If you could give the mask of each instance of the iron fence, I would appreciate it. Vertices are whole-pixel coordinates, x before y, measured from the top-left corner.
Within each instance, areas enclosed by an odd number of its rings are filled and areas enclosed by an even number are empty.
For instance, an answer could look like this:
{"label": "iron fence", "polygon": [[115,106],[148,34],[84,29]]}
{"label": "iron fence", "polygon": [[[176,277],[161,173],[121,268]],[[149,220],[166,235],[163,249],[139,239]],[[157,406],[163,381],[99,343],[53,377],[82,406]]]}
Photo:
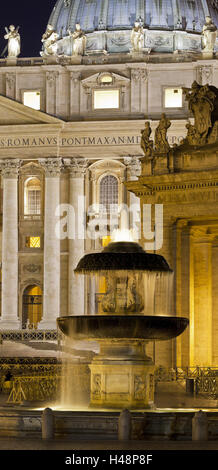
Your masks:
{"label": "iron fence", "polygon": [[209,398],[218,399],[218,368],[214,367],[197,367],[171,368],[167,368],[160,366],[155,369],[154,379],[155,383],[162,382],[169,382],[176,381],[181,383],[185,383],[187,379],[193,379],[194,383],[194,391],[195,395],[201,395]]}

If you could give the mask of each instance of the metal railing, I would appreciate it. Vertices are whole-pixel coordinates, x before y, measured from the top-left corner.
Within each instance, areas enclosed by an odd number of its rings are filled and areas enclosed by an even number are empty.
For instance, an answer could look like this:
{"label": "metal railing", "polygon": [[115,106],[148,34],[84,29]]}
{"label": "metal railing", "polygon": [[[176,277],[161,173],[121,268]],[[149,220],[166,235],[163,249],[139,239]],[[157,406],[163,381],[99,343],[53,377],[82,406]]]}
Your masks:
{"label": "metal railing", "polygon": [[11,341],[35,341],[33,340],[42,341],[57,341],[60,337],[60,336],[57,330],[39,330],[25,329],[22,329],[18,330],[8,330],[0,331],[0,344],[1,342],[6,340]]}
{"label": "metal railing", "polygon": [[155,383],[162,382],[169,382],[176,381],[185,383],[186,379],[194,379],[194,389],[195,395],[200,395],[211,398],[216,399],[218,398],[218,367],[195,367],[173,368],[166,368],[161,366],[156,368],[154,376]]}
{"label": "metal railing", "polygon": [[15,404],[16,403],[21,403],[24,401],[44,401],[48,399],[56,398],[58,387],[59,382],[61,377],[48,375],[44,376],[40,375],[41,376],[35,376],[15,377],[12,382],[12,386],[7,402]]}

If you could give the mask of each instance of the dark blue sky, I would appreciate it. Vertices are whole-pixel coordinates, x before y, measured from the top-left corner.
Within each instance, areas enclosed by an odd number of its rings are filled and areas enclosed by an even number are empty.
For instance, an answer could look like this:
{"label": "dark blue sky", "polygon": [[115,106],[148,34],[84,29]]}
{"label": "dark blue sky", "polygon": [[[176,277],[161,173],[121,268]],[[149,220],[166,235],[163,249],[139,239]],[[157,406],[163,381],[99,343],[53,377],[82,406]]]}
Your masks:
{"label": "dark blue sky", "polygon": [[5,31],[4,27],[13,24],[16,26],[20,25],[21,45],[21,52],[20,57],[35,57],[39,56],[39,52],[41,49],[41,38],[47,25],[50,14],[57,0],[5,0],[4,5],[1,9],[0,22],[0,54],[1,56],[7,42],[4,38]]}

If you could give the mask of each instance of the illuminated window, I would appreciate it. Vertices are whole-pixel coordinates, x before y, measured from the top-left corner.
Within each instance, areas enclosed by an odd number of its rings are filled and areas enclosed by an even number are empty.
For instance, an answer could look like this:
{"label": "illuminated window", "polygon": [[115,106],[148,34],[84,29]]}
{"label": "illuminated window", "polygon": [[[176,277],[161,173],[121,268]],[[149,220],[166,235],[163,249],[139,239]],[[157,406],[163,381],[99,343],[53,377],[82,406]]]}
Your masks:
{"label": "illuminated window", "polygon": [[38,91],[26,91],[24,92],[23,93],[23,103],[24,105],[32,108],[38,110],[40,110],[40,92]]}
{"label": "illuminated window", "polygon": [[104,207],[106,211],[107,212],[111,211],[115,211],[117,210],[118,200],[118,181],[116,177],[112,175],[106,175],[101,179],[100,184],[100,196],[99,201]]}
{"label": "illuminated window", "polygon": [[39,215],[41,212],[41,188],[40,181],[39,179],[35,177],[30,177],[32,178],[28,178],[25,182],[24,191],[24,214],[27,215]]}
{"label": "illuminated window", "polygon": [[40,238],[39,236],[35,237],[37,236],[29,236],[31,237],[26,237],[26,247],[29,248],[40,248]]}
{"label": "illuminated window", "polygon": [[182,107],[182,88],[166,88],[165,90],[164,103],[164,107],[167,108],[178,108]]}
{"label": "illuminated window", "polygon": [[111,109],[109,108],[118,109],[119,107],[119,90],[95,90],[94,93],[94,109]]}

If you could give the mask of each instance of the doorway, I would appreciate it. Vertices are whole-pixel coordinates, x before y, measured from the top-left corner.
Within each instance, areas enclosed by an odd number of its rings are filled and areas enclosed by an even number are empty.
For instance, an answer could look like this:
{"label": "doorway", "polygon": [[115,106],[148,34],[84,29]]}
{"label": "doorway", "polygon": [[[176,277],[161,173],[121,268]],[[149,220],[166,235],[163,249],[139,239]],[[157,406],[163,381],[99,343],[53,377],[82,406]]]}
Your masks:
{"label": "doorway", "polygon": [[30,329],[37,329],[38,325],[42,318],[42,291],[40,287],[36,285],[30,285],[24,290],[23,295],[23,303],[22,326],[23,329],[29,328]]}

